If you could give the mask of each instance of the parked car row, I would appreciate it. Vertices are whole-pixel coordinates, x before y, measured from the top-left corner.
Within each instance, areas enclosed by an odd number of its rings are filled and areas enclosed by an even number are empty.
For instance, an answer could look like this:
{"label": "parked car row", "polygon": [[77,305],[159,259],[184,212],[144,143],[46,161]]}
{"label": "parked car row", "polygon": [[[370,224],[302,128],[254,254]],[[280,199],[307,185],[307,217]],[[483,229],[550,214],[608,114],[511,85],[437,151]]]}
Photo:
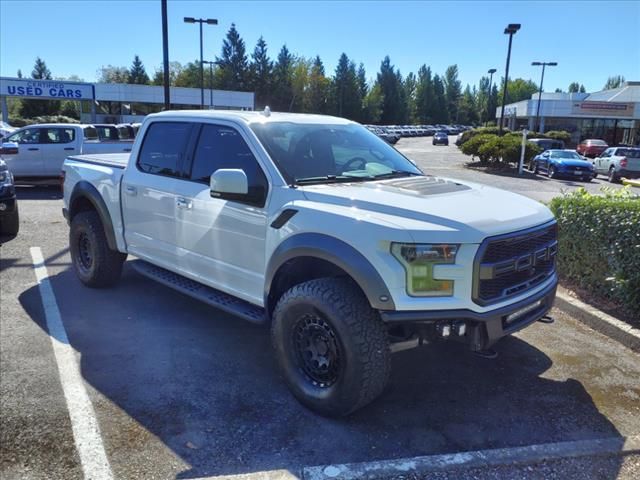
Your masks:
{"label": "parked car row", "polygon": [[71,155],[103,153],[126,153],[131,151],[133,139],[121,139],[118,126],[105,124],[91,125],[58,123],[60,124],[35,124],[18,129],[5,138],[0,148],[0,159],[4,160],[16,178],[23,180],[59,177],[64,159]]}
{"label": "parked car row", "polygon": [[377,135],[391,143],[396,143],[399,138],[406,137],[433,136],[438,132],[443,132],[447,135],[456,135],[464,131],[472,129],[474,127],[462,125],[439,125],[389,125],[385,126],[377,125],[365,125],[365,127]]}

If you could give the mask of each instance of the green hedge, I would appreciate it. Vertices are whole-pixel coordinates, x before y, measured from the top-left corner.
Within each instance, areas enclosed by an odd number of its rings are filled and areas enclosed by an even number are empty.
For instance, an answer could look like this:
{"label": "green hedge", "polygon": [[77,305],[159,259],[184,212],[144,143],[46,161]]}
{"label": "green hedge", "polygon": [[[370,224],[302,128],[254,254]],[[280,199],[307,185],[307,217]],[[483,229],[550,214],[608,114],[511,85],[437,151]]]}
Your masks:
{"label": "green hedge", "polygon": [[[473,136],[470,140],[462,144],[460,148],[462,152],[473,157],[478,157],[481,163],[496,166],[510,164],[518,164],[521,153],[522,135],[516,132],[508,133],[501,137],[495,134],[486,133]],[[540,148],[532,143],[527,142],[525,149],[525,159],[529,159],[541,152]]]}
{"label": "green hedge", "polygon": [[615,191],[604,189],[604,195],[592,195],[581,189],[567,195],[551,200],[550,207],[559,222],[559,248],[558,267],[560,275],[574,284],[598,296],[613,301],[621,306],[628,315],[640,322],[640,197],[635,195],[627,188]]}
{"label": "green hedge", "polygon": [[22,127],[35,124],[48,123],[79,123],[79,120],[69,117],[62,115],[52,115],[50,116],[42,116],[31,118],[10,117],[8,123],[15,127]]}

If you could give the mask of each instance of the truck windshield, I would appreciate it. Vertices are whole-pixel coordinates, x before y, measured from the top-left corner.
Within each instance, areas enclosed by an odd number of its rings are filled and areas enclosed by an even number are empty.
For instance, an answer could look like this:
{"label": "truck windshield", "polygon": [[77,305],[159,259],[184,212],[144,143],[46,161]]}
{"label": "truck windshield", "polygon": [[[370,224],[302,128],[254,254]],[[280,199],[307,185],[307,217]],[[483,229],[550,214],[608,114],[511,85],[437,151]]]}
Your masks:
{"label": "truck windshield", "polygon": [[285,179],[290,183],[306,184],[311,183],[333,183],[339,181],[366,181],[399,176],[424,175],[413,163],[384,141],[360,125],[303,124],[288,122],[251,123],[251,127],[275,163]]}

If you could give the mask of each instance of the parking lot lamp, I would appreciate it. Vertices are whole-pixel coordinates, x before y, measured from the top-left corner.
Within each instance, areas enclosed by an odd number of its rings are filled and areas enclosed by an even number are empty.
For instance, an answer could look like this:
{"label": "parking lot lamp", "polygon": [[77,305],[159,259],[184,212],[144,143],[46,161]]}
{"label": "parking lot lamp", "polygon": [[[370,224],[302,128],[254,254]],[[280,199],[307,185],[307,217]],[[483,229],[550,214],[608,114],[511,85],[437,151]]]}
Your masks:
{"label": "parking lot lamp", "polygon": [[490,79],[488,92],[487,103],[487,118],[485,122],[485,127],[487,126],[489,118],[490,118],[490,109],[489,111],[491,97],[492,79],[493,75],[497,70],[494,68],[490,69],[486,72],[490,74]]}
{"label": "parking lot lamp", "polygon": [[500,119],[499,132],[500,136],[502,134],[504,114],[505,108],[507,89],[509,74],[510,57],[511,53],[512,41],[513,35],[521,28],[521,24],[510,24],[505,28],[504,33],[509,35],[508,52],[506,63],[505,75]]}
{"label": "parking lot lamp", "polygon": [[214,108],[213,107],[213,99],[212,101],[213,95],[213,65],[219,63],[216,61],[210,61],[204,60],[203,62],[204,64],[208,64],[210,68],[210,109]]}
{"label": "parking lot lamp", "polygon": [[534,131],[540,131],[540,112],[541,96],[543,89],[544,74],[546,66],[558,66],[557,62],[532,62],[531,65],[534,66],[542,66],[542,71],[537,105],[535,129]]}
{"label": "parking lot lamp", "polygon": [[184,23],[199,23],[200,43],[200,74],[201,96],[201,109],[204,109],[204,79],[203,56],[203,32],[202,27],[203,23],[211,25],[218,25],[218,19],[197,19],[193,17],[184,17]]}

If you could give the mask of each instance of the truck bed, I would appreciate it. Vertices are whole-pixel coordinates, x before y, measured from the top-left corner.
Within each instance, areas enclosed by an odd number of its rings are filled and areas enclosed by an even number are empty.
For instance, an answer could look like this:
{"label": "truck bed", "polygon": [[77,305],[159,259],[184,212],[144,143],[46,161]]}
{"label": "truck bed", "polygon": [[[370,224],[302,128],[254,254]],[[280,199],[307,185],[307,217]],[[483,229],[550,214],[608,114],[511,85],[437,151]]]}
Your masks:
{"label": "truck bed", "polygon": [[127,165],[130,154],[128,153],[114,153],[110,154],[92,154],[72,156],[68,157],[71,160],[99,165],[108,166],[114,168],[124,169]]}

